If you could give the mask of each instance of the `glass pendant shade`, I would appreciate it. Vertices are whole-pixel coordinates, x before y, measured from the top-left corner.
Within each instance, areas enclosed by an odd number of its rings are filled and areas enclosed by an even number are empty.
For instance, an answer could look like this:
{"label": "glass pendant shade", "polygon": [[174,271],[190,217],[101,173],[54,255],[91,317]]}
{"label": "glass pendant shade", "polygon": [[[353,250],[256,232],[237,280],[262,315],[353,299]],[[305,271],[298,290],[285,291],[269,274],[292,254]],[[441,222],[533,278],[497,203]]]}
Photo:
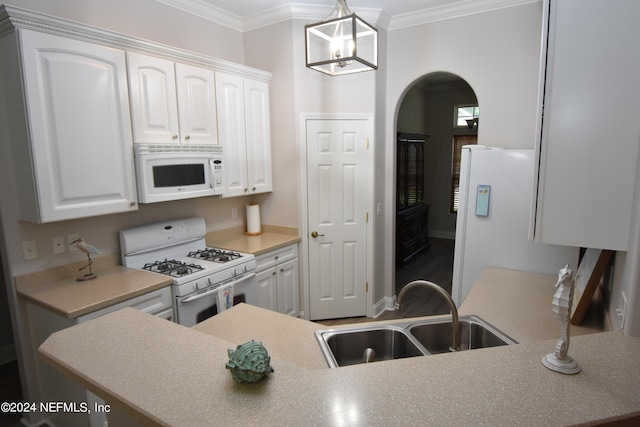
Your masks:
{"label": "glass pendant shade", "polygon": [[341,16],[305,26],[306,50],[306,66],[326,74],[334,76],[378,69],[377,47],[378,42],[376,29],[364,21],[353,13],[346,16]]}

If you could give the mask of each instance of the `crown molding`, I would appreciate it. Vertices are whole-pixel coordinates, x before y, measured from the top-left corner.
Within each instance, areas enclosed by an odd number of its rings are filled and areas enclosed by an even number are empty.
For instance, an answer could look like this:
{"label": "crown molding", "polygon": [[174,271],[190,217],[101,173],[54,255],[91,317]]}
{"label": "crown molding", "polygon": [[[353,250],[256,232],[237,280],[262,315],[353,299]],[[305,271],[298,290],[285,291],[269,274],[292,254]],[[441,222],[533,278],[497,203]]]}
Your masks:
{"label": "crown molding", "polygon": [[[292,2],[254,15],[243,18],[216,7],[202,0],[155,0],[155,1],[225,26],[240,32],[250,31],[270,25],[294,19],[315,22],[326,18],[332,12],[333,7]],[[543,0],[464,0],[453,4],[439,6],[399,15],[392,16],[380,9],[366,8],[359,8],[355,12],[358,16],[380,28],[393,30],[449,19],[525,4],[541,2]]]}
{"label": "crown molding", "polygon": [[227,27],[240,32],[244,32],[242,18],[201,0],[153,0],[159,3],[169,6],[182,11]]}
{"label": "crown molding", "polygon": [[119,33],[93,26],[8,5],[0,5],[0,37],[19,29],[24,29],[47,33],[107,46],[113,47],[127,51],[132,51],[156,55],[172,60],[210,68],[218,71],[227,72],[267,82],[271,80],[271,73],[243,65],[220,59],[207,56],[194,52]]}
{"label": "crown molding", "polygon": [[388,31],[439,21],[471,15],[500,9],[532,3],[538,3],[542,0],[465,0],[454,4],[444,5],[409,13],[393,16],[388,27]]}
{"label": "crown molding", "polygon": [[[324,19],[333,11],[335,7],[311,4],[302,4],[294,2],[243,18],[212,5],[202,0],[153,0],[157,2],[227,27],[240,32],[250,31],[277,23],[294,19],[314,22]],[[357,8],[356,14],[368,22],[376,23],[379,27],[381,23],[389,23],[389,16],[379,9],[367,8]]]}

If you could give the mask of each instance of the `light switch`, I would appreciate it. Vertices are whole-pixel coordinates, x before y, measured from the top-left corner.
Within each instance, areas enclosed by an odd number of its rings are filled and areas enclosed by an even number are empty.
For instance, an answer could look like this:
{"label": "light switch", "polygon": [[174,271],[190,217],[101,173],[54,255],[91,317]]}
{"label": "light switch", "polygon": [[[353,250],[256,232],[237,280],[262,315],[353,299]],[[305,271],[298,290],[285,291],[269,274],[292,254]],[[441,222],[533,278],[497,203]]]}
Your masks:
{"label": "light switch", "polygon": [[68,234],[67,239],[69,250],[70,252],[77,251],[78,251],[78,249],[76,245],[72,243],[79,239],[79,234],[75,233],[72,234]]}
{"label": "light switch", "polygon": [[23,243],[22,241],[23,253],[23,257],[25,261],[28,260],[36,259],[38,257],[36,243],[35,241],[24,241]]}

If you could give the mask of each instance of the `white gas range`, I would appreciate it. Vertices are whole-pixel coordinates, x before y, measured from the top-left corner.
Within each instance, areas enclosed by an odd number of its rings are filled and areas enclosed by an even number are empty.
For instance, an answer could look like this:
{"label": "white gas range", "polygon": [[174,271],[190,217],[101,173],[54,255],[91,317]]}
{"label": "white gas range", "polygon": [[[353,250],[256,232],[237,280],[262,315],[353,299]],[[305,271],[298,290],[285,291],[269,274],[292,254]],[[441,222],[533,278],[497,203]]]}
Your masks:
{"label": "white gas range", "polygon": [[124,266],[165,274],[172,278],[175,303],[176,318],[179,323],[186,326],[192,326],[214,315],[230,306],[240,302],[255,303],[257,298],[257,284],[255,278],[256,261],[254,255],[215,248],[207,247],[205,242],[206,226],[203,218],[183,218],[129,228],[120,231],[120,241],[122,262]]}

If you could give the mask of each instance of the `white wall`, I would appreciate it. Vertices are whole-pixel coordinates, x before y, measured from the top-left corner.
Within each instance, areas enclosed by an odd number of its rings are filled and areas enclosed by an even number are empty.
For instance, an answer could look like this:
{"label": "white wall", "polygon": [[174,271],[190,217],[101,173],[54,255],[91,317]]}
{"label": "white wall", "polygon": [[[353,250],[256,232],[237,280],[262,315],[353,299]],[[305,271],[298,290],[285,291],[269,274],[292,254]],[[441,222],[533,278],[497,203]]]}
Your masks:
{"label": "white wall", "polygon": [[64,0],[60,1],[42,0],[11,0],[0,2],[0,4],[7,4],[111,30],[117,32],[192,51],[238,63],[243,63],[242,36],[239,32],[180,11],[153,0]]}
{"label": "white wall", "polygon": [[293,22],[287,21],[245,33],[244,38],[246,64],[272,73],[270,88],[271,135],[273,182],[274,192],[264,200],[261,207],[262,219],[265,224],[298,227],[300,220],[298,205],[300,205],[299,185],[300,167],[299,163],[300,155],[298,144],[297,123],[295,108],[296,87],[294,83],[295,56],[292,38],[293,30]]}
{"label": "white wall", "polygon": [[[531,3],[524,5],[392,31],[388,32],[388,66],[386,102],[385,177],[393,176],[395,165],[395,138],[397,114],[400,101],[411,84],[426,74],[441,71],[453,73],[464,79],[474,90],[482,109],[482,121],[478,133],[478,144],[502,146],[506,148],[534,148],[536,104],[542,9],[541,3]],[[385,186],[385,220],[384,235],[378,241],[385,241],[385,258],[392,261],[395,223],[393,216],[394,193],[393,180],[387,180]],[[393,264],[383,259],[376,259],[386,265],[384,285],[386,295],[393,295]]]}

